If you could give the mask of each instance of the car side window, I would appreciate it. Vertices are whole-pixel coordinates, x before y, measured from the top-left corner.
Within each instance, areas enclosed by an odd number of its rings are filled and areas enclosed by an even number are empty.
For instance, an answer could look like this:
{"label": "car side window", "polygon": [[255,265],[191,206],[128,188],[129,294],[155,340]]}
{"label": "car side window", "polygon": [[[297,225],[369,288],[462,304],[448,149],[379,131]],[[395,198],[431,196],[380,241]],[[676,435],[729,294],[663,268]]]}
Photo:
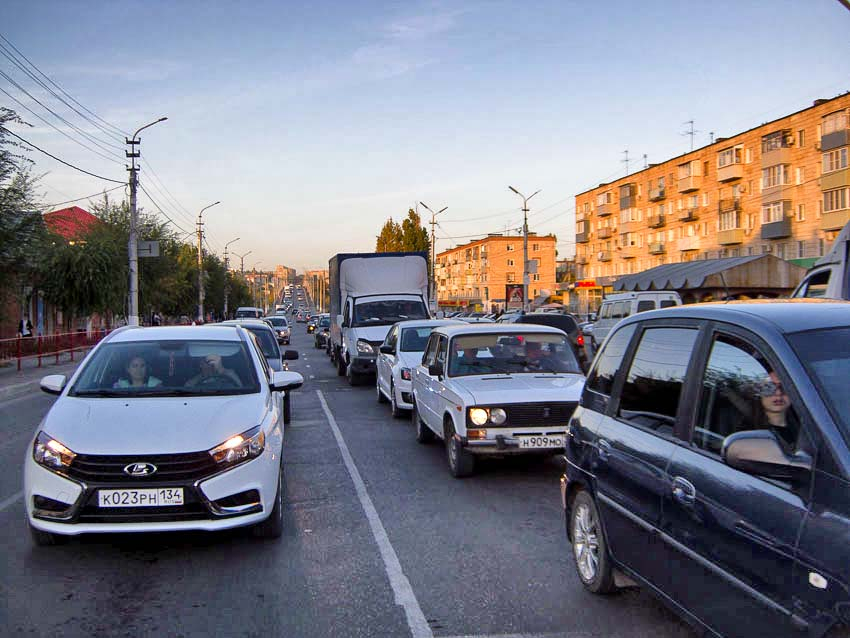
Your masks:
{"label": "car side window", "polygon": [[675,328],[660,327],[646,329],[641,336],[640,342],[632,359],[628,374],[622,388],[617,415],[621,420],[668,435],[673,434],[680,397],[687,373],[689,363],[699,332],[697,328]]}
{"label": "car side window", "polygon": [[438,334],[432,334],[423,354],[422,364],[428,367],[435,362],[436,353],[438,341]]}
{"label": "car side window", "polygon": [[772,431],[789,452],[796,450],[800,424],[797,412],[792,405],[782,381],[767,359],[755,346],[735,336],[719,334],[714,337],[709,358],[702,380],[698,415],[692,438],[692,445],[720,456],[725,438],[735,432],[766,429]]}
{"label": "car side window", "polygon": [[249,331],[247,331],[249,339],[260,361],[266,377],[269,381],[271,378],[271,371],[266,358],[262,351],[257,338],[255,334]]}
{"label": "car side window", "polygon": [[669,299],[667,300],[661,300],[659,306],[662,309],[670,307],[673,307],[677,305],[675,301],[676,300]]}
{"label": "car side window", "polygon": [[826,295],[831,272],[830,270],[824,270],[824,271],[816,273],[810,276],[806,283],[802,296],[809,298],[821,298]]}
{"label": "car side window", "polygon": [[606,319],[610,318],[611,314],[612,306],[614,304],[603,304],[599,314],[599,319]]}
{"label": "car side window", "polygon": [[615,377],[636,328],[636,324],[632,324],[619,329],[610,335],[596,359],[595,364],[586,382],[586,389],[607,396],[611,394]]}
{"label": "car side window", "polygon": [[436,363],[441,364],[445,370],[446,365],[447,355],[447,338],[440,336],[439,338],[436,355]]}
{"label": "car side window", "polygon": [[384,345],[395,346],[395,339],[397,332],[398,328],[394,326],[389,332],[386,337],[384,341]]}
{"label": "car side window", "polygon": [[655,309],[655,302],[651,300],[643,300],[638,302],[637,309],[637,313]]}

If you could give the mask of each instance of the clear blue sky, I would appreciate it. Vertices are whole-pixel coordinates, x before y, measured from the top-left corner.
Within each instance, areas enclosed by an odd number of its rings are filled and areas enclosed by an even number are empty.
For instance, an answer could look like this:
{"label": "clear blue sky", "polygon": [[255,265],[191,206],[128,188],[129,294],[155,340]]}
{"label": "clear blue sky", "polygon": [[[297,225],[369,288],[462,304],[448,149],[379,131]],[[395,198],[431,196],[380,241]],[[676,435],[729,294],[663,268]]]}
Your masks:
{"label": "clear blue sky", "polygon": [[[204,214],[210,245],[220,255],[225,242],[240,237],[231,250],[252,252],[245,266],[325,267],[334,252],[372,250],[381,226],[390,215],[399,221],[418,199],[435,208],[450,207],[439,219],[438,251],[467,240],[467,236],[519,227],[519,200],[507,187],[543,192],[531,201],[530,230],[558,234],[560,256],[574,253],[574,194],[624,173],[623,152],[627,148],[634,168],[688,151],[685,120],[695,120],[697,145],[738,132],[850,89],[850,12],[835,0],[543,2],[50,2],[6,0],[0,32],[42,70],[89,109],[126,131],[166,114],[170,120],[142,133],[142,154],[171,195],[164,195],[146,166],[141,181],[178,225],[190,230],[200,208],[217,199],[223,203]],[[17,109],[35,128],[14,130],[62,158],[101,175],[125,180],[124,168],[72,143],[0,92],[0,103]],[[104,184],[32,152],[46,201],[56,202],[97,192]],[[0,69],[84,130],[100,133],[41,92],[3,57]],[[48,119],[54,119],[0,76],[0,86]],[[140,204],[151,210],[151,202],[142,194]]]}

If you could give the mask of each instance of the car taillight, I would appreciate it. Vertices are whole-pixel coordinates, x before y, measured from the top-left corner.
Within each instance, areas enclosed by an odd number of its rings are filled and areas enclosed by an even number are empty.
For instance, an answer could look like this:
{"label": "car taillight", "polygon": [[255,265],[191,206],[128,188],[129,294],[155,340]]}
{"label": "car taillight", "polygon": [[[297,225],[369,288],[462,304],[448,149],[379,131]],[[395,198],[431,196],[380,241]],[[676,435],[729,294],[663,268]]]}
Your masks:
{"label": "car taillight", "polygon": [[584,336],[581,334],[579,334],[576,341],[578,346],[583,347],[585,344]]}

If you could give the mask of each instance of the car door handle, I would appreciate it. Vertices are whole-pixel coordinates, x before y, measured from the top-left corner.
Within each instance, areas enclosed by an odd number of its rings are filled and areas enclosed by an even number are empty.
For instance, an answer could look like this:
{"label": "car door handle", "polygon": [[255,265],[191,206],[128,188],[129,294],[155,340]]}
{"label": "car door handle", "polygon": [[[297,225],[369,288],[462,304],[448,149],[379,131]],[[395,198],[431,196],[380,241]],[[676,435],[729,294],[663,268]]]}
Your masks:
{"label": "car door handle", "polygon": [[675,499],[682,504],[690,506],[694,504],[696,499],[696,490],[692,483],[685,479],[677,476],[672,480],[672,494]]}
{"label": "car door handle", "polygon": [[603,461],[607,461],[609,458],[611,450],[611,444],[607,440],[601,439],[598,442],[598,454],[599,460]]}

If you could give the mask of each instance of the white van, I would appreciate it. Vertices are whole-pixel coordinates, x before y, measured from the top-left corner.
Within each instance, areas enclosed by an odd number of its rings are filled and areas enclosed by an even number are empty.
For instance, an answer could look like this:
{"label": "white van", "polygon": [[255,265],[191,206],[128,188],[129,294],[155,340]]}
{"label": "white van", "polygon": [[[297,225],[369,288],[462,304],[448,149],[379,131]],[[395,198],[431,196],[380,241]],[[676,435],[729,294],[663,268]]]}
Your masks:
{"label": "white van", "polygon": [[683,304],[679,295],[676,291],[640,291],[611,295],[605,297],[597,315],[597,320],[593,327],[591,338],[595,350],[602,344],[611,330],[620,320],[640,312],[670,307]]}
{"label": "white van", "polygon": [[263,310],[257,307],[238,307],[235,316],[236,319],[243,319],[247,318],[254,319],[261,319],[264,315]]}
{"label": "white van", "polygon": [[814,298],[850,299],[850,223],[847,223],[839,234],[830,251],[816,262],[790,297]]}

